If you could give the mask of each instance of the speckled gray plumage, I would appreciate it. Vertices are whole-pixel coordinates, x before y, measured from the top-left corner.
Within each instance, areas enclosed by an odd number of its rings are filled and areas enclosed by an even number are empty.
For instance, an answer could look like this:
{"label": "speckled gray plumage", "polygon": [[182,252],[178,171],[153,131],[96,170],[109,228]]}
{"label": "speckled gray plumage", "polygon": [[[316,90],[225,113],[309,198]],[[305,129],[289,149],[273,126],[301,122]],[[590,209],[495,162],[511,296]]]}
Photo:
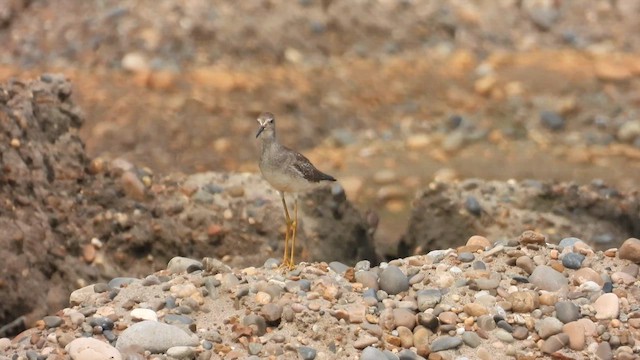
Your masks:
{"label": "speckled gray plumage", "polygon": [[283,192],[294,192],[305,191],[324,181],[335,181],[336,179],[331,176],[320,171],[303,155],[289,148],[284,146],[277,141],[275,127],[275,120],[272,114],[268,113],[264,113],[258,118],[261,128],[257,134],[262,142],[262,150],[259,165],[261,171],[265,179],[277,190]]}

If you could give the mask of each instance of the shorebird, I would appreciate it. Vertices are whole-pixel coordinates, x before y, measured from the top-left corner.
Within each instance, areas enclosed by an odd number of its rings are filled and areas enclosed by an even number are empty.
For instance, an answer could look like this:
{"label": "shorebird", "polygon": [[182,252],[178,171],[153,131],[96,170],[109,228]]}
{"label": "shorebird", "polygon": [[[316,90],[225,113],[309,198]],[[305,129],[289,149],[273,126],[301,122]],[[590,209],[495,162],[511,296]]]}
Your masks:
{"label": "shorebird", "polygon": [[[295,265],[294,254],[298,220],[297,209],[297,193],[307,191],[323,183],[336,181],[335,178],[318,170],[307,158],[298,152],[282,145],[276,138],[275,116],[269,112],[262,112],[257,119],[259,126],[256,137],[262,140],[262,149],[259,164],[262,175],[271,186],[279,192],[284,210],[286,225],[284,256],[282,266],[292,269]],[[285,199],[285,193],[290,193],[294,195],[294,215],[292,220]]]}

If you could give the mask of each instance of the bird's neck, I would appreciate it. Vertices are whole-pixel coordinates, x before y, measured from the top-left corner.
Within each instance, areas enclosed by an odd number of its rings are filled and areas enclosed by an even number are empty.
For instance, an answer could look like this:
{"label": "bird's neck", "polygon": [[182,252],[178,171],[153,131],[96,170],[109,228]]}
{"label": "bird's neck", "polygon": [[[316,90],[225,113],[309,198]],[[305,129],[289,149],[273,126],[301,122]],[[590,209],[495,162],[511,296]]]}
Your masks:
{"label": "bird's neck", "polygon": [[272,134],[274,135],[263,137],[262,140],[262,146],[263,150],[267,149],[271,147],[279,145],[276,139],[275,134]]}

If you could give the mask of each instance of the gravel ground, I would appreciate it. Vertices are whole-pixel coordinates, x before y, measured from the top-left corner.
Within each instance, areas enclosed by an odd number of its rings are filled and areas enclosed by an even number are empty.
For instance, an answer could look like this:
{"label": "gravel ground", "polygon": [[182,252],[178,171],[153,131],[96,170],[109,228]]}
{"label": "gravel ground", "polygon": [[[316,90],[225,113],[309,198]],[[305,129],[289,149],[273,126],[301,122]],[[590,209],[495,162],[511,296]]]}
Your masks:
{"label": "gravel ground", "polygon": [[262,267],[231,268],[218,260],[206,257],[200,261],[178,257],[171,260],[166,269],[142,278],[117,278],[75,290],[70,297],[71,306],[39,321],[36,326],[11,339],[0,339],[2,359],[274,359],[528,359],[551,358],[574,359],[635,359],[640,353],[640,289],[637,285],[640,256],[640,240],[631,237],[618,249],[595,251],[578,238],[565,238],[557,245],[547,244],[543,234],[528,231],[513,239],[493,243],[483,236],[472,236],[464,246],[396,260],[376,266],[364,260],[352,267],[339,263],[302,263],[289,272],[278,269],[278,260],[268,259]]}

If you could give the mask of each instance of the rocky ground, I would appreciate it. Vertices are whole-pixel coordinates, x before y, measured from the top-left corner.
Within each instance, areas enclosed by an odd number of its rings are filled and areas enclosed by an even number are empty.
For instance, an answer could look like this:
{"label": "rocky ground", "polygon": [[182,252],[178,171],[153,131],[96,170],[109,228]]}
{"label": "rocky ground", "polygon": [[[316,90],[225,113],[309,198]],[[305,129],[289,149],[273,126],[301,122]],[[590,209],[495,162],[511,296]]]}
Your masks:
{"label": "rocky ground", "polygon": [[340,262],[301,264],[291,271],[278,268],[279,260],[269,259],[260,267],[232,268],[217,259],[205,258],[200,261],[178,257],[171,259],[166,269],[139,279],[121,277],[75,290],[69,298],[71,306],[40,320],[35,326],[12,339],[0,338],[0,349],[7,354],[3,359],[258,359],[507,359],[537,359],[547,357],[563,359],[636,359],[640,350],[640,308],[638,304],[640,288],[636,286],[640,260],[640,240],[631,237],[618,249],[596,251],[578,238],[565,238],[557,245],[548,244],[543,234],[527,231],[518,237],[493,243],[483,236],[474,236],[458,249],[441,250],[373,265],[368,261],[359,261],[353,268]]}
{"label": "rocky ground", "polygon": [[[119,348],[124,358],[146,358],[145,349],[165,357],[242,358],[247,356],[317,358],[378,358],[384,348],[400,357],[459,358],[487,357],[630,358],[638,354],[636,241],[639,234],[637,179],[640,175],[640,44],[636,36],[640,1],[329,1],[116,1],[93,2],[8,0],[0,2],[0,81],[0,272],[0,338],[0,353],[12,358],[96,358],[80,348],[100,346],[104,354]],[[276,113],[282,142],[304,152],[317,166],[340,179],[336,186],[302,196],[299,256],[305,263],[288,273],[273,268],[281,253],[284,228],[278,197],[256,173],[255,116],[264,109]],[[156,347],[146,335],[169,331],[180,341]],[[208,260],[182,267],[179,256]],[[394,294],[390,287],[407,279],[411,286]],[[551,289],[538,278],[555,279],[562,287]],[[101,341],[81,340],[62,350],[77,336]],[[601,313],[618,304],[618,313]]]}

